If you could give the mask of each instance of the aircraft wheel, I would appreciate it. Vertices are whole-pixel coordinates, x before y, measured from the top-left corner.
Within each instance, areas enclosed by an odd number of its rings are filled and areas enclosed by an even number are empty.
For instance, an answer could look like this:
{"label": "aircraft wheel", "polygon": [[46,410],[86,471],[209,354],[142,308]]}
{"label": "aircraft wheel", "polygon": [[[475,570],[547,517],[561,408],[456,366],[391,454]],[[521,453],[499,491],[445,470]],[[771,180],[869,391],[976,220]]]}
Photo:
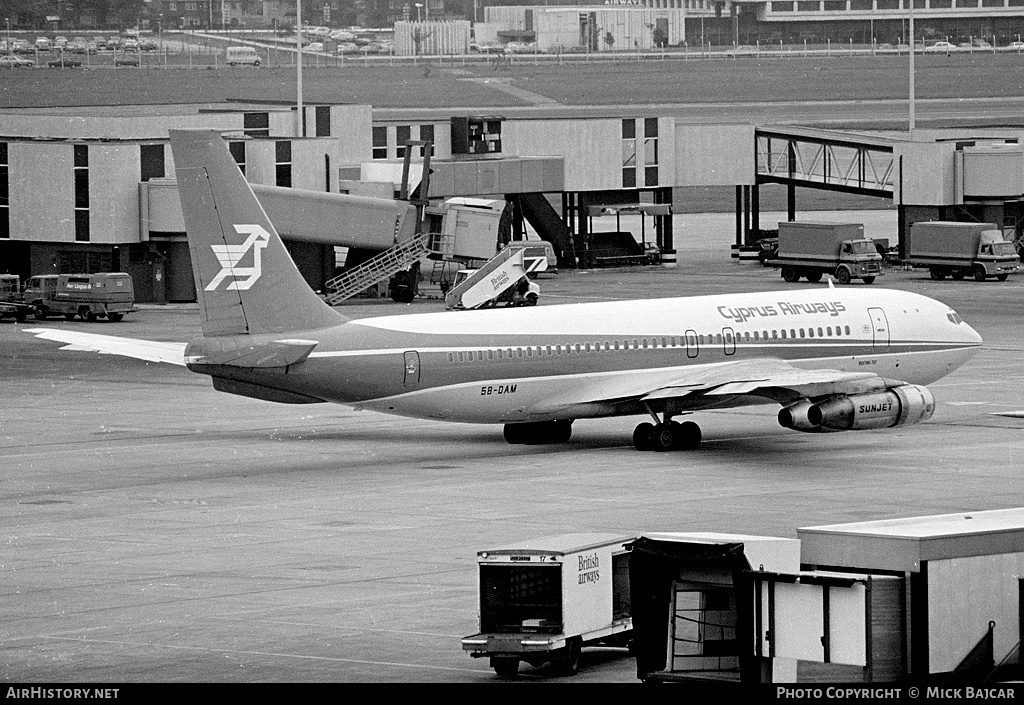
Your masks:
{"label": "aircraft wheel", "polygon": [[505,424],[503,430],[503,435],[506,441],[510,444],[521,444],[525,443],[525,424]]}
{"label": "aircraft wheel", "polygon": [[839,284],[846,285],[850,284],[852,277],[849,269],[841,266],[837,268],[835,273],[836,279]]}
{"label": "aircraft wheel", "polygon": [[555,444],[564,443],[568,442],[571,437],[572,429],[572,420],[556,420],[549,422],[549,431],[549,442]]}
{"label": "aircraft wheel", "polygon": [[987,274],[985,268],[980,266],[975,268],[973,274],[976,281],[981,282],[985,281]]}
{"label": "aircraft wheel", "polygon": [[655,426],[647,421],[638,425],[633,432],[633,444],[636,450],[640,451],[644,451],[653,449],[653,437],[655,430]]}
{"label": "aircraft wheel", "polygon": [[690,421],[679,424],[677,435],[679,444],[675,447],[680,450],[695,450],[699,449],[702,439],[702,433],[699,425]]}
{"label": "aircraft wheel", "polygon": [[655,426],[651,435],[651,443],[654,451],[665,452],[672,450],[678,443],[676,439],[680,425],[676,422],[670,421],[665,423],[661,423]]}
{"label": "aircraft wheel", "polygon": [[498,676],[505,678],[511,678],[517,675],[519,667],[519,659],[514,657],[490,657],[490,664]]}

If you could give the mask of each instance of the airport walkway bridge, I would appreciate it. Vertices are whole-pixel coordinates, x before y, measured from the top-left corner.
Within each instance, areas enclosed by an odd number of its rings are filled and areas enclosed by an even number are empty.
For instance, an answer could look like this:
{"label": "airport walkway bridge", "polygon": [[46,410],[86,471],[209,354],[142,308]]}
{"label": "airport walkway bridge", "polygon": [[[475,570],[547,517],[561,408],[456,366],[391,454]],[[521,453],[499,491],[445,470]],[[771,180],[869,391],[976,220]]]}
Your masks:
{"label": "airport walkway bridge", "polygon": [[781,184],[787,187],[787,219],[796,220],[796,188],[800,187],[884,198],[891,201],[894,196],[894,179],[898,170],[894,154],[893,139],[873,135],[791,126],[774,126],[755,128],[755,185],[736,187],[736,250],[753,244],[761,229],[759,218],[759,187],[763,184]]}

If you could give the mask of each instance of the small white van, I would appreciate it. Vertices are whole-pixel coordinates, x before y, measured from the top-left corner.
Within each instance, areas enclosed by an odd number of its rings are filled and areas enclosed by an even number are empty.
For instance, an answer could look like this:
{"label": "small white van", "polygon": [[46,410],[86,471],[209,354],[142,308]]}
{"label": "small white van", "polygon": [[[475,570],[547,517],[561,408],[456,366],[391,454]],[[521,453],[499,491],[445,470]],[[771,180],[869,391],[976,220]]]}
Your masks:
{"label": "small white van", "polygon": [[251,65],[257,67],[261,65],[261,60],[255,48],[247,46],[233,46],[227,48],[225,58],[226,62],[229,66],[242,65]]}

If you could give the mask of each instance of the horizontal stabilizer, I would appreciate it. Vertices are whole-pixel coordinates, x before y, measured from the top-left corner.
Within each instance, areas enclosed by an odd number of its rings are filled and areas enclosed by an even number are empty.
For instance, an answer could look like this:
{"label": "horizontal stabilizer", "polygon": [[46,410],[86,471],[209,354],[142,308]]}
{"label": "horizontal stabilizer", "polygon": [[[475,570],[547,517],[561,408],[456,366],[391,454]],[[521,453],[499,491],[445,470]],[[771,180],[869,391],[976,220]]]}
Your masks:
{"label": "horizontal stabilizer", "polygon": [[23,330],[40,338],[65,343],[64,350],[84,351],[123,356],[153,362],[184,365],[185,343],[142,340],[97,334],[84,333],[73,330],[38,328],[31,328]]}

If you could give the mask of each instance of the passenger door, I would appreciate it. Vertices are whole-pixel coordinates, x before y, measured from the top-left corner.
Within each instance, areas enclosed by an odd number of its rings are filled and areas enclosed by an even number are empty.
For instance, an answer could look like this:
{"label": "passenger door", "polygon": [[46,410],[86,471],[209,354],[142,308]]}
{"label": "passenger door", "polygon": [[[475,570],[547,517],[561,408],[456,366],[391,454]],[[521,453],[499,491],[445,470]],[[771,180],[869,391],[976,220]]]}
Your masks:
{"label": "passenger door", "polygon": [[417,351],[406,351],[404,354],[404,371],[403,386],[408,387],[413,387],[419,385],[420,379],[420,359]]}
{"label": "passenger door", "polygon": [[871,319],[873,342],[873,347],[878,348],[887,348],[890,343],[890,334],[886,316],[881,308],[876,308],[872,307],[867,310]]}

